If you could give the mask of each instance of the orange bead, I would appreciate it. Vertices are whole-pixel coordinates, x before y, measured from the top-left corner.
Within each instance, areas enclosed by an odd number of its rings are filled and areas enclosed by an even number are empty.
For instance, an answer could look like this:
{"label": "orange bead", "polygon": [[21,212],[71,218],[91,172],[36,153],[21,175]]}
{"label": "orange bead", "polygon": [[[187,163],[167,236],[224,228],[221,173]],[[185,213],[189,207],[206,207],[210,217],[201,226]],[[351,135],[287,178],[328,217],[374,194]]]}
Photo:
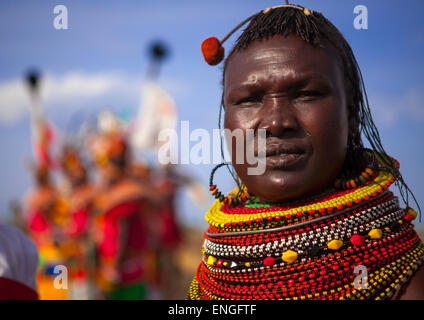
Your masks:
{"label": "orange bead", "polygon": [[368,168],[366,168],[365,171],[366,172],[370,175],[374,175],[372,174],[374,173],[372,169]]}

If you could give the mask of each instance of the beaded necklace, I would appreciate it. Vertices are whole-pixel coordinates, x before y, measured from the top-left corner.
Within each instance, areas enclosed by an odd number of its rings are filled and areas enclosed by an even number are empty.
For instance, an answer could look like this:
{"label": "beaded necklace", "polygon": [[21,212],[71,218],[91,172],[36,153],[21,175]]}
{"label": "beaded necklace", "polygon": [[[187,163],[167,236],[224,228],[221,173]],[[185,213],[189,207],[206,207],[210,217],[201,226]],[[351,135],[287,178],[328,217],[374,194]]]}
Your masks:
{"label": "beaded necklace", "polygon": [[[205,216],[209,226],[202,249],[203,257],[187,294],[187,299],[286,299],[293,300],[316,299],[328,300],[339,299],[386,299],[391,297],[414,273],[424,261],[424,246],[415,231],[411,222],[418,215],[411,208],[401,209],[398,200],[388,188],[395,180],[389,172],[377,171],[364,185],[353,187],[354,183],[342,190],[332,189],[316,197],[305,201],[282,205],[264,204],[254,197],[249,198],[243,205],[234,207],[227,201],[216,200]],[[357,266],[364,266],[367,272],[366,283],[367,289],[358,286],[356,280],[358,273],[353,272]],[[236,194],[240,193],[236,190],[227,197]]]}

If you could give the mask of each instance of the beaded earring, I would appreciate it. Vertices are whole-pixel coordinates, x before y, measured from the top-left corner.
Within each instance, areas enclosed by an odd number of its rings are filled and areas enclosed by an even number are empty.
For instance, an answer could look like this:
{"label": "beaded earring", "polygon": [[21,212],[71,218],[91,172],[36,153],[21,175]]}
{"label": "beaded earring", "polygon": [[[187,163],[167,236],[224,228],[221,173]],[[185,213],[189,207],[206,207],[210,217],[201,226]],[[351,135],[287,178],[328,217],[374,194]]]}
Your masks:
{"label": "beaded earring", "polygon": [[[365,185],[370,181],[372,181],[378,173],[377,171],[370,168],[378,168],[378,163],[374,156],[372,152],[358,145],[351,139],[348,144],[345,162],[342,171],[341,177],[337,178],[334,183],[334,187],[337,189],[342,190],[350,189]],[[365,168],[360,174],[355,176],[354,171],[350,168],[355,168],[360,167]],[[370,159],[368,155],[372,157]]]}
{"label": "beaded earring", "polygon": [[375,176],[375,172],[371,169],[370,168],[366,168],[359,176],[349,179],[344,179],[340,178],[338,179],[334,182],[334,186],[336,189],[340,189],[344,190],[358,187],[364,185],[369,181],[373,180]]}
{"label": "beaded earring", "polygon": [[238,206],[244,204],[251,196],[248,191],[246,186],[242,184],[239,188],[237,194],[231,193],[227,196],[226,196],[217,188],[216,184],[213,184],[213,178],[216,171],[221,167],[226,165],[230,165],[230,163],[225,163],[225,162],[218,165],[212,169],[210,177],[209,185],[209,189],[212,195],[221,202],[228,205],[232,207]]}

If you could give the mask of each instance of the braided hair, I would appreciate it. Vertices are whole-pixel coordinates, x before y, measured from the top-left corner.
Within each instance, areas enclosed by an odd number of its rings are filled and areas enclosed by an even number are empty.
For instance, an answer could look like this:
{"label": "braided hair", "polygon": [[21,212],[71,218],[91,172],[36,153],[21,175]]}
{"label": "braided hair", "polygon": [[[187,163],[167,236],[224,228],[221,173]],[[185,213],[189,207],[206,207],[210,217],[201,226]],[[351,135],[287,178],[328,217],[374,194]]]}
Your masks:
{"label": "braided hair", "polygon": [[[276,35],[286,36],[294,34],[304,41],[314,46],[319,46],[330,43],[336,51],[344,77],[345,88],[348,99],[349,123],[349,132],[346,156],[343,166],[341,176],[346,178],[355,175],[363,170],[366,166],[390,172],[395,177],[397,186],[404,201],[408,206],[410,194],[412,196],[421,214],[419,206],[412,192],[405,182],[395,162],[386,152],[382,144],[380,135],[372,117],[361,71],[351,48],[349,44],[338,29],[326,18],[319,12],[311,11],[297,5],[292,7],[288,6],[278,7],[262,11],[249,18],[250,22],[240,35],[225,61],[223,72],[223,80],[228,62],[232,55],[247,48],[252,41],[266,39]],[[362,134],[369,143],[371,149],[365,149],[362,139]],[[219,126],[221,129],[221,116],[224,106],[222,98],[219,119]],[[229,170],[238,184],[239,182],[233,170]]]}

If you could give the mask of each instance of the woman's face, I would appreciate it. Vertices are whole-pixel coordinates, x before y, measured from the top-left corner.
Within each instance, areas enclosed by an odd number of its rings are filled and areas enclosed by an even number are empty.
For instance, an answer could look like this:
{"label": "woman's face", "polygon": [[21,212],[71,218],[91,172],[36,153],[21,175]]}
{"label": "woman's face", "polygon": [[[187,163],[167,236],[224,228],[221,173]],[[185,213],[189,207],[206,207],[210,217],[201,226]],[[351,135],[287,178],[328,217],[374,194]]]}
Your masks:
{"label": "woman's face", "polygon": [[231,130],[239,128],[244,132],[252,128],[257,135],[259,129],[266,130],[266,171],[261,175],[249,175],[246,168],[258,166],[248,164],[246,160],[241,164],[236,164],[236,139],[227,142],[231,148],[233,164],[238,175],[251,193],[266,201],[286,201],[298,199],[320,192],[334,181],[344,162],[348,133],[348,115],[343,74],[335,50],[331,45],[315,47],[292,35],[285,37],[277,35],[265,40],[255,40],[245,49],[232,55],[226,65],[224,81],[225,128]]}

